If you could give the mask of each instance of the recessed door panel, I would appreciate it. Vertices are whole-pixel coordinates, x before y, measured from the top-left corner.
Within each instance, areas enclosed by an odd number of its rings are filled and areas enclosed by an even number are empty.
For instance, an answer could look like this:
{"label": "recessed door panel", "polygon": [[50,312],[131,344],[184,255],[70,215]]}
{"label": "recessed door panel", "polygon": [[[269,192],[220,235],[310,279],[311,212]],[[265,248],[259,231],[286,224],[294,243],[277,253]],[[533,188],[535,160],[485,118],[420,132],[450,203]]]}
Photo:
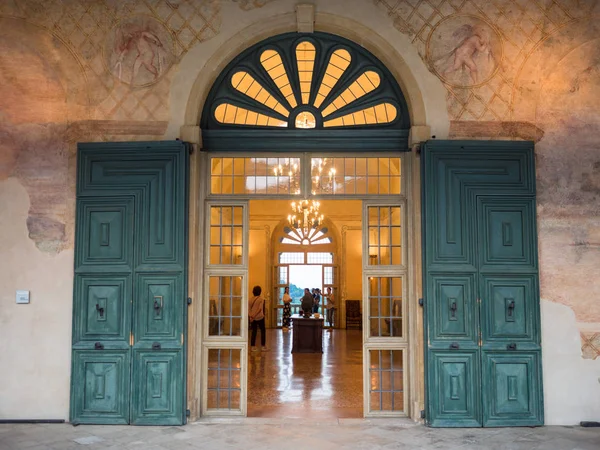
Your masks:
{"label": "recessed door panel", "polygon": [[485,344],[499,343],[508,344],[513,341],[528,341],[534,344],[539,344],[539,334],[538,325],[534,318],[539,314],[537,306],[538,302],[537,288],[534,275],[507,275],[494,277],[488,276],[482,276],[482,283],[483,288],[482,303],[483,336]]}
{"label": "recessed door panel", "polygon": [[535,200],[531,198],[479,197],[479,239],[478,246],[481,258],[481,270],[492,270],[501,267],[505,270],[522,269],[527,268],[536,269],[535,250],[535,227],[533,223],[535,211]]}
{"label": "recessed door panel", "polygon": [[134,351],[133,382],[132,423],[141,425],[166,424],[181,424],[181,401],[183,385],[182,381],[182,372],[183,360],[181,351],[172,351],[152,350],[150,351]]}
{"label": "recessed door panel", "polygon": [[158,275],[142,274],[138,276],[136,286],[137,290],[134,301],[134,309],[136,313],[136,328],[134,334],[137,341],[171,340],[180,341],[183,324],[183,311],[185,300],[182,289],[181,275]]}
{"label": "recessed door panel", "polygon": [[476,388],[480,376],[478,368],[479,364],[478,358],[479,354],[477,350],[471,351],[433,351],[431,363],[433,366],[429,382],[435,386],[435,394],[437,398],[431,411],[431,422],[433,426],[481,426],[480,390]]}
{"label": "recessed door panel", "polygon": [[74,311],[77,322],[73,332],[73,339],[74,343],[84,340],[93,340],[100,341],[113,340],[128,341],[130,329],[130,316],[131,286],[129,277],[121,276],[102,276],[96,275],[92,276],[76,275],[76,281]]}
{"label": "recessed door panel", "polygon": [[113,266],[130,267],[132,262],[132,238],[131,231],[133,212],[133,200],[129,198],[88,198],[80,200],[78,212],[78,220],[83,226],[77,231],[78,239],[77,266],[109,265]]}
{"label": "recessed door panel", "polygon": [[71,422],[76,424],[81,423],[108,424],[127,424],[129,420],[129,395],[130,369],[129,352],[125,350],[117,351],[93,350],[89,351],[73,351],[73,369],[74,381],[71,394]]}
{"label": "recessed door panel", "polygon": [[484,425],[489,426],[534,426],[543,424],[543,412],[539,394],[542,381],[538,370],[539,364],[539,352],[516,353],[504,352],[483,352],[482,360],[483,364]]}
{"label": "recessed door panel", "polygon": [[473,275],[458,276],[454,275],[433,275],[431,279],[433,296],[428,308],[429,313],[433,315],[435,326],[431,327],[430,340],[432,344],[436,344],[440,341],[449,341],[468,340],[477,345],[477,339],[476,331],[478,324],[478,318]]}

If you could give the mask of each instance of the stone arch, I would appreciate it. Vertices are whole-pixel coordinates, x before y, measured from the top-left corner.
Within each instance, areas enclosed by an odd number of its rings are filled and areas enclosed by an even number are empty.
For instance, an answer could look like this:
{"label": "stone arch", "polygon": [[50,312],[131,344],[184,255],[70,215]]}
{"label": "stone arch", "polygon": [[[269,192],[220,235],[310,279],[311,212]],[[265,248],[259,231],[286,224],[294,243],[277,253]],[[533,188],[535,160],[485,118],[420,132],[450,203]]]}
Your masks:
{"label": "stone arch", "polygon": [[[380,60],[392,74],[400,86],[407,101],[411,125],[411,142],[423,141],[430,137],[432,107],[427,108],[423,92],[411,68],[396,47],[374,30],[361,23],[349,18],[327,13],[315,13],[315,30],[335,34],[350,40],[362,46]],[[231,60],[248,48],[271,36],[297,30],[296,15],[292,12],[271,17],[266,21],[255,22],[225,41],[208,59],[194,81],[189,93],[180,134],[184,140],[200,143],[199,126],[203,107],[210,90],[218,76]],[[440,83],[441,91],[435,109],[443,111],[444,119],[437,138],[447,135],[449,124],[445,107],[445,95]],[[418,65],[423,63],[418,57]]]}

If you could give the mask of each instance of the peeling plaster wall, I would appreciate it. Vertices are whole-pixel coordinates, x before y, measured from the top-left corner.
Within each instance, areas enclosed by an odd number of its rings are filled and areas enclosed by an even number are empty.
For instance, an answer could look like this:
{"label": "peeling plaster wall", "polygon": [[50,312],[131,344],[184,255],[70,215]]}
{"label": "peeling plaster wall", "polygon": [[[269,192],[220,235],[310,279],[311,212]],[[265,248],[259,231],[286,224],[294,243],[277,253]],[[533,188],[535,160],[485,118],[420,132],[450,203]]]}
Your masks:
{"label": "peeling plaster wall", "polygon": [[[126,2],[83,0],[13,0],[0,2],[0,253],[2,257],[0,308],[0,365],[12,367],[0,375],[0,417],[68,417],[68,401],[75,196],[76,143],[86,141],[153,140],[178,137],[193,84],[206,63],[227,42],[237,37],[252,38],[247,29],[294,12],[295,0],[130,0]],[[423,97],[428,124],[436,138],[479,139],[528,139],[536,141],[540,267],[543,312],[546,413],[548,423],[573,423],[582,418],[598,420],[600,362],[600,276],[600,138],[600,2],[593,0],[560,0],[531,2],[519,0],[315,0],[316,12],[329,14],[341,23],[351,19],[391,45],[408,66]],[[32,305],[14,305],[14,289],[31,289]],[[575,381],[567,390],[558,382],[565,373]],[[356,232],[348,229],[348,240]]]}
{"label": "peeling plaster wall", "polygon": [[[0,250],[1,260],[0,283],[0,368],[0,419],[68,419],[69,406],[73,272],[73,250],[66,250],[57,255],[42,253],[28,236],[26,224],[29,203],[27,190],[15,179],[0,181]],[[30,304],[15,304],[15,292],[17,290],[30,290]]]}

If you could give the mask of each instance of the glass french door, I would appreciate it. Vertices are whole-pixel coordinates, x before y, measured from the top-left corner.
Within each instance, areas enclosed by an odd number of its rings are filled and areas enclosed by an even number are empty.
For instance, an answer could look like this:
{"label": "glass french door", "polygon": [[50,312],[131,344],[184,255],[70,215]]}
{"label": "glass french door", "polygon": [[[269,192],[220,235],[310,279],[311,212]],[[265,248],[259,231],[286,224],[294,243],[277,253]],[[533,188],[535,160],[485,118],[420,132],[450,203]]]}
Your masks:
{"label": "glass french door", "polygon": [[406,281],[407,277],[405,242],[405,202],[370,202],[364,201],[363,206],[363,344],[364,416],[406,416],[408,412],[407,386],[408,334],[406,329],[407,295]]}
{"label": "glass french door", "polygon": [[282,300],[286,286],[289,289],[289,265],[285,265],[278,265],[274,266],[274,282],[273,320],[270,326],[280,327],[282,326],[283,310],[283,304]]}
{"label": "glass french door", "polygon": [[247,368],[248,302],[248,203],[243,201],[227,202],[207,202],[206,209],[206,227],[205,246],[203,308],[204,328],[202,349],[203,387],[202,405],[203,415],[246,415],[246,400],[247,396],[246,381]]}
{"label": "glass french door", "polygon": [[[322,264],[322,278],[321,301],[319,306],[320,312],[326,320],[325,321],[325,326],[330,327],[339,328],[340,318],[341,295],[338,290],[339,270],[337,265],[331,264]],[[330,288],[334,297],[335,303],[335,309],[330,318],[327,315],[327,297],[328,288]],[[331,319],[331,322],[327,319]]]}

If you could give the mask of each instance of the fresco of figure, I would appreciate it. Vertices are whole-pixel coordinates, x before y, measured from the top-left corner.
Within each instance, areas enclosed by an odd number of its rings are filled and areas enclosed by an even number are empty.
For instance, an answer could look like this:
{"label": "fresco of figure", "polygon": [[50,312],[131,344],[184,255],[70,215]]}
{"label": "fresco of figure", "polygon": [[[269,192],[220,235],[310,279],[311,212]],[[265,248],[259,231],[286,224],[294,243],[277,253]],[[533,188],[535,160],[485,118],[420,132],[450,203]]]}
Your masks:
{"label": "fresco of figure", "polygon": [[115,47],[115,51],[118,55],[114,68],[119,78],[123,80],[123,63],[132,51],[136,53],[131,68],[132,69],[130,83],[134,83],[142,66],[152,74],[154,81],[162,74],[164,62],[163,45],[159,37],[150,30],[131,29],[126,31],[122,32],[120,42],[116,43]]}
{"label": "fresco of figure", "polygon": [[482,27],[475,25],[465,24],[457,29],[452,36],[455,42],[460,42],[450,53],[443,56],[436,61],[441,62],[445,68],[441,75],[445,77],[460,69],[466,68],[473,83],[477,84],[479,80],[478,68],[475,59],[478,53],[487,54],[488,61],[496,63],[490,43],[489,33]]}

